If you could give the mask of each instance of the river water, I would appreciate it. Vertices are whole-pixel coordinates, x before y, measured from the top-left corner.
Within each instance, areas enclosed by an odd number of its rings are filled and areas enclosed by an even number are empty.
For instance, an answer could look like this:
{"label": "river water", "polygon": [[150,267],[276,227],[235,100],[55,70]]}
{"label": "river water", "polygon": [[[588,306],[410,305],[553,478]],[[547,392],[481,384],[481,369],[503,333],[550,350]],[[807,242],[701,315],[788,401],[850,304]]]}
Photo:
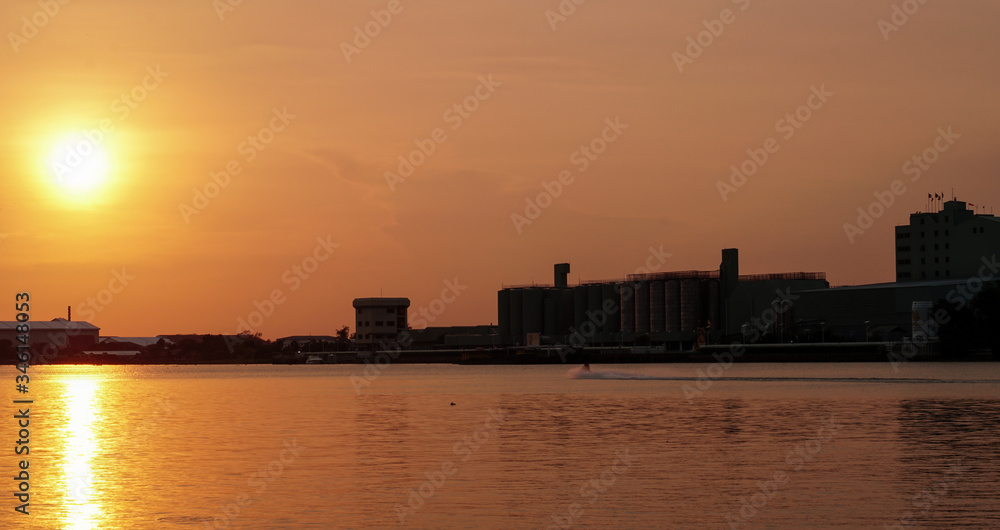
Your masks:
{"label": "river water", "polygon": [[[7,528],[445,528],[813,528],[1000,527],[1000,364],[875,364],[593,365],[590,374],[567,366],[388,365],[364,371],[359,365],[245,366],[49,366],[33,368],[30,393],[30,516],[15,512],[17,480],[5,479],[0,527]],[[17,474],[17,422],[7,413],[0,427],[5,447],[0,460],[5,478]],[[8,411],[15,413],[12,366],[6,369]]]}

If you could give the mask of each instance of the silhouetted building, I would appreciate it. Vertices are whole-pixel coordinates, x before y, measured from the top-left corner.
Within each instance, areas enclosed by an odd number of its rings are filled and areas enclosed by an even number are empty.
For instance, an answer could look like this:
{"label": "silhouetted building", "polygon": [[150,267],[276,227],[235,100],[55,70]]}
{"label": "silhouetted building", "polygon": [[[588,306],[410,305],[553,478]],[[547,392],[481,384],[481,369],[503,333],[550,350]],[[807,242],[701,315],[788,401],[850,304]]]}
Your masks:
{"label": "silhouetted building", "polygon": [[955,199],[944,203],[943,208],[935,213],[920,212],[911,214],[909,225],[895,226],[896,246],[896,280],[900,282],[935,280],[954,278],[960,279],[976,276],[984,265],[983,260],[989,260],[1000,248],[1000,218],[987,214],[977,214],[967,208],[967,203]]}
{"label": "silhouetted building", "polygon": [[410,305],[410,300],[406,298],[359,298],[353,300],[353,306],[356,310],[356,344],[373,344],[383,341],[391,341],[396,339],[400,331],[406,330],[408,326],[407,315],[407,309]]}
{"label": "silhouetted building", "polygon": [[570,344],[576,346],[663,346],[668,349],[687,349],[714,336],[740,334],[741,326],[780,300],[779,293],[802,289],[821,289],[829,286],[823,273],[791,273],[740,275],[737,249],[724,249],[720,270],[662,272],[630,275],[621,280],[587,282],[571,287],[566,284],[565,275],[569,268],[568,264],[555,265],[554,285],[508,286],[498,292],[499,337],[504,345],[522,346],[539,340],[540,344]]}
{"label": "silhouetted building", "polygon": [[[37,351],[48,343],[57,350],[69,346],[84,348],[98,344],[100,328],[88,322],[82,321],[72,321],[61,318],[57,318],[50,321],[29,321],[29,340],[32,351]],[[0,322],[0,341],[6,340],[15,346],[19,344],[17,336],[21,334],[16,331],[16,327],[25,323],[13,321]]]}

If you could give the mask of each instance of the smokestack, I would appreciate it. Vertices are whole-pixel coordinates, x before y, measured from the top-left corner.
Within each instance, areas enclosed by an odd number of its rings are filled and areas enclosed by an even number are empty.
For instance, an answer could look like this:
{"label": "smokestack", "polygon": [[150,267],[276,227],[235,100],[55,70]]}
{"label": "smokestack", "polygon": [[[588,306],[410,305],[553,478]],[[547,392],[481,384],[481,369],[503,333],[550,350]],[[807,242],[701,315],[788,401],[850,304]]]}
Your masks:
{"label": "smokestack", "polygon": [[70,321],[71,321],[71,306],[67,306],[67,320]]}

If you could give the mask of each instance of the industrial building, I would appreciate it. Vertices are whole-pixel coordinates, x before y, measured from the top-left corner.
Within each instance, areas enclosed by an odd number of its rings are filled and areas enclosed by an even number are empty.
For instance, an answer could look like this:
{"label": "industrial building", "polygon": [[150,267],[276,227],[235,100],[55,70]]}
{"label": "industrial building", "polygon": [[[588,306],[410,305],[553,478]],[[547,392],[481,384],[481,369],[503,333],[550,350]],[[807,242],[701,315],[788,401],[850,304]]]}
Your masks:
{"label": "industrial building", "polygon": [[563,344],[578,346],[660,346],[669,350],[687,350],[698,344],[720,340],[726,336],[740,333],[742,325],[781,299],[779,293],[807,289],[821,289],[829,286],[823,273],[790,273],[739,275],[738,250],[724,249],[719,270],[665,272],[630,275],[620,280],[586,282],[570,287],[567,282],[570,264],[556,264],[554,285],[506,286],[498,292],[498,316],[500,340],[506,345],[521,346]]}
{"label": "industrial building", "polygon": [[896,249],[896,281],[901,282],[921,281],[975,277],[983,264],[982,260],[1000,249],[1000,219],[990,214],[976,214],[964,201],[952,200],[944,203],[942,209],[937,212],[919,212],[911,214],[909,224],[895,227]]}
{"label": "industrial building", "polygon": [[[57,350],[66,347],[82,349],[88,348],[98,344],[100,328],[85,321],[72,321],[62,318],[57,318],[50,321],[31,321],[27,323],[30,327],[29,334],[29,341],[32,352],[37,352],[47,345]],[[16,327],[25,323],[13,321],[0,322],[0,341],[7,341],[14,345],[18,344],[17,336],[21,334],[16,331]]]}
{"label": "industrial building", "polygon": [[407,309],[410,305],[410,300],[406,298],[360,298],[352,300],[356,313],[355,342],[359,347],[363,345],[372,346],[381,341],[393,341],[400,332],[408,328]]}

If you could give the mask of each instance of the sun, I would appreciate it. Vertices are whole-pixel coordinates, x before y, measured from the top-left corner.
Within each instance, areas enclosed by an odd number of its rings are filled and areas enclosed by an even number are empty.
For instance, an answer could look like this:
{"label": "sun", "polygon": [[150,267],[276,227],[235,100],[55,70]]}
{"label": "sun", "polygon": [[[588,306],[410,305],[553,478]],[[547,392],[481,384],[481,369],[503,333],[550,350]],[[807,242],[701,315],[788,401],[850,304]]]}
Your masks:
{"label": "sun", "polygon": [[99,188],[107,179],[110,169],[109,158],[100,138],[89,136],[84,133],[75,133],[67,136],[57,143],[47,157],[47,166],[56,186],[66,192],[76,195],[84,194],[92,192]]}

